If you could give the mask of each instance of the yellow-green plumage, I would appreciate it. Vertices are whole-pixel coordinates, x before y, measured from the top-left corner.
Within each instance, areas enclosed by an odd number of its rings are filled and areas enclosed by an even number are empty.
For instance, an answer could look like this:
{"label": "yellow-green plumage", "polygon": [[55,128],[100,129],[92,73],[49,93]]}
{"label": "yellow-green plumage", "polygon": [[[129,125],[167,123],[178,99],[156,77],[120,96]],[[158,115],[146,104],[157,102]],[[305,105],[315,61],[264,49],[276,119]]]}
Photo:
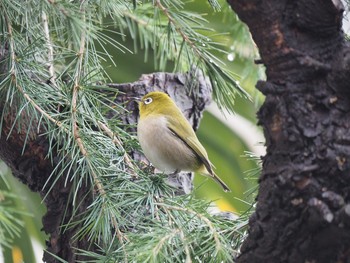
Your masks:
{"label": "yellow-green plumage", "polygon": [[199,141],[191,126],[180,110],[167,94],[162,92],[150,92],[143,97],[139,104],[140,118],[138,124],[138,136],[140,144],[146,156],[153,165],[158,169],[166,173],[172,173],[182,171],[191,171],[198,172],[211,177],[221,185],[226,192],[230,190],[223,181],[214,173],[206,151]]}

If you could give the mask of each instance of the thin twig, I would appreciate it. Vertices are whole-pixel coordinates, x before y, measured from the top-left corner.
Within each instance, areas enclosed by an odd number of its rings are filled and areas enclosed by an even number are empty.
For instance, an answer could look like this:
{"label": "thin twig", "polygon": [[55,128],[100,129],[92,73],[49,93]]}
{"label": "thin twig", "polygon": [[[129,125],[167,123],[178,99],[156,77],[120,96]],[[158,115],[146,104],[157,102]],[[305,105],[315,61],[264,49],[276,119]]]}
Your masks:
{"label": "thin twig", "polygon": [[123,12],[123,16],[128,17],[132,20],[136,22],[136,23],[141,25],[145,27],[149,26],[149,23],[143,20],[142,20],[136,16],[129,12]]}
{"label": "thin twig", "polygon": [[58,7],[59,11],[64,15],[67,17],[69,16],[69,12],[60,5],[59,6],[59,2],[57,2],[54,0],[47,0],[52,6],[56,8]]}
{"label": "thin twig", "polygon": [[163,6],[160,0],[156,0],[155,3],[155,4],[167,17],[170,23],[174,25],[175,26],[175,30],[180,34],[184,42],[188,43],[199,57],[202,57],[201,53],[197,47],[196,46],[194,42],[189,39],[189,38],[177,24],[173,17],[170,14],[168,10],[165,6]]}
{"label": "thin twig", "polygon": [[[80,75],[82,71],[82,68],[84,56],[86,40],[86,33],[84,29],[81,35],[80,42],[80,46],[78,54],[78,67],[75,74],[74,79],[74,84],[72,98],[72,110],[73,130],[73,134],[79,148],[84,157],[88,157],[88,153],[80,136],[79,132],[79,128],[77,122],[77,107],[78,95],[80,87],[79,83],[80,81]],[[106,192],[102,184],[97,175],[92,167],[90,168],[93,179],[98,191],[101,196],[105,196]],[[115,229],[119,241],[123,246],[124,242],[124,238],[126,241],[127,239],[121,232],[117,221],[114,215],[112,213],[111,218],[112,224]],[[127,254],[123,247],[125,258],[125,262],[127,262]],[[85,22],[85,14],[83,8],[80,9],[83,13],[83,19]]]}
{"label": "thin twig", "polygon": [[192,263],[190,251],[188,244],[187,244],[185,239],[186,239],[184,234],[182,230],[180,233],[181,239],[182,237],[182,242],[185,248],[186,259],[185,263]]}
{"label": "thin twig", "polygon": [[108,126],[103,123],[99,121],[98,123],[100,128],[112,139],[113,143],[123,150],[124,152],[124,158],[125,162],[131,170],[133,177],[137,178],[137,174],[135,173],[135,169],[136,169],[131,160],[131,159],[123,147],[122,143],[121,142],[118,138],[108,127]]}
{"label": "thin twig", "polygon": [[[81,152],[83,156],[87,157],[88,153],[86,149],[80,136],[80,135],[77,118],[77,105],[79,90],[80,75],[82,71],[82,65],[84,56],[85,46],[85,30],[83,30],[81,34],[79,51],[77,55],[78,57],[78,67],[76,70],[74,78],[74,85],[72,95],[71,108],[72,106],[72,121],[73,135]],[[98,190],[98,191],[102,196],[105,195],[105,191],[102,186],[102,184],[95,173],[93,169],[91,169],[92,174],[94,181],[95,184]]]}
{"label": "thin twig", "polygon": [[61,122],[55,119],[51,116],[33,101],[33,100],[23,89],[17,82],[16,77],[15,65],[16,61],[16,56],[14,48],[13,33],[12,25],[11,24],[6,15],[5,16],[5,20],[7,21],[7,25],[8,31],[10,37],[9,38],[10,51],[11,63],[10,73],[12,77],[12,81],[14,82],[15,86],[23,95],[28,102],[37,110],[49,120],[59,127],[64,129],[67,133],[68,131],[63,125]]}
{"label": "thin twig", "polygon": [[57,88],[56,81],[55,71],[54,66],[54,57],[53,46],[51,42],[49,29],[48,22],[48,18],[45,12],[43,10],[42,14],[42,18],[44,30],[45,37],[48,49],[48,62],[49,68],[50,80],[53,85],[53,86]]}
{"label": "thin twig", "polygon": [[157,196],[153,196],[155,203],[154,201],[155,206],[154,210],[154,214],[157,221],[162,221],[160,220],[159,211],[159,207],[155,204],[160,201]]}
{"label": "thin twig", "polygon": [[157,205],[167,208],[167,209],[181,211],[193,214],[197,217],[204,221],[207,225],[211,231],[212,234],[215,241],[217,251],[221,249],[222,246],[217,232],[211,221],[205,216],[191,209],[174,206],[169,205],[162,203],[157,203]]}
{"label": "thin twig", "polygon": [[51,116],[39,106],[34,102],[31,98],[22,88],[22,87],[17,84],[17,82],[16,81],[15,85],[17,88],[23,95],[32,105],[32,106],[36,109],[43,115],[52,122],[56,125],[61,128],[67,133],[69,132],[67,128],[63,126],[62,122],[55,119]]}
{"label": "thin twig", "polygon": [[166,235],[161,239],[160,240],[153,250],[152,251],[154,256],[157,256],[161,248],[163,247],[164,243],[165,243],[170,239],[174,237],[179,233],[182,231],[179,229],[174,229],[172,232]]}
{"label": "thin twig", "polygon": [[9,70],[13,78],[15,78],[15,69],[14,69],[16,61],[16,57],[14,49],[13,33],[12,26],[6,14],[5,15],[5,19],[7,23],[9,37],[10,53],[11,61],[12,61],[10,70]]}

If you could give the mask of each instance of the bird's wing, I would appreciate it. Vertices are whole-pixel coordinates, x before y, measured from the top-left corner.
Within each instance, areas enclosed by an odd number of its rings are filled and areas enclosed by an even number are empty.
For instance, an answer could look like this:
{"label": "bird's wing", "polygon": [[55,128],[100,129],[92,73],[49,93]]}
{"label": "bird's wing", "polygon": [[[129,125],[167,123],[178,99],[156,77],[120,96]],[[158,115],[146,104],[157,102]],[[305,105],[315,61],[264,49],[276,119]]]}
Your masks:
{"label": "bird's wing", "polygon": [[[209,174],[213,176],[212,164],[210,162],[208,158],[207,153],[204,147],[202,146],[193,130],[192,126],[189,124],[187,120],[181,122],[174,118],[170,117],[169,116],[167,126],[172,133],[186,144],[195,154],[202,162],[207,170]],[[179,132],[176,131],[181,131],[181,135]]]}

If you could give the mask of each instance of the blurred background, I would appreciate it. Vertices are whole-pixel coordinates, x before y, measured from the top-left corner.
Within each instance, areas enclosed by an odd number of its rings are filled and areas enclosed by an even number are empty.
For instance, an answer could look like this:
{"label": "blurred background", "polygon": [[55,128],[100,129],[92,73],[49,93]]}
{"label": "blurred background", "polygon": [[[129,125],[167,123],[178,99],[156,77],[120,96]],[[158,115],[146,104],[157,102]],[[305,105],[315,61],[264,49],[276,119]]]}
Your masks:
{"label": "blurred background", "polygon": [[[227,68],[237,75],[237,81],[250,95],[250,99],[237,96],[233,98],[235,103],[234,114],[219,110],[214,101],[206,111],[200,125],[197,135],[207,150],[210,158],[216,169],[216,173],[231,187],[232,193],[224,193],[214,181],[199,175],[195,175],[195,197],[214,201],[214,210],[234,212],[238,215],[251,209],[255,197],[259,170],[259,157],[264,154],[264,140],[261,129],[257,127],[256,112],[264,99],[254,87],[257,80],[265,78],[263,67],[255,65],[254,60],[259,58],[258,52],[245,25],[241,23],[224,1],[219,1],[222,6],[221,11],[214,11],[206,1],[200,0],[195,0],[186,3],[186,9],[205,14],[209,27],[214,31],[208,36],[221,45],[225,52],[212,51],[215,55],[225,62]],[[6,236],[11,242],[4,244],[0,243],[3,249],[0,253],[0,262],[29,262],[41,262],[42,251],[45,246],[45,236],[41,231],[41,219],[45,212],[45,208],[38,194],[30,192],[27,187],[12,176],[8,167],[0,159],[0,240]],[[143,74],[159,71],[156,67],[151,53],[146,60],[144,50],[140,48],[134,48],[134,41],[127,35],[123,37],[124,45],[134,52],[132,53],[124,53],[112,47],[108,51],[113,56],[116,66],[106,59],[104,63],[111,82],[117,83],[134,82]],[[1,220],[12,220],[15,230],[8,231],[2,228]],[[14,208],[10,218],[2,211],[5,206]],[[167,66],[169,72],[173,71],[173,65],[170,61]],[[122,40],[120,35],[108,33],[112,37]],[[6,195],[6,202],[1,202],[3,196]]]}

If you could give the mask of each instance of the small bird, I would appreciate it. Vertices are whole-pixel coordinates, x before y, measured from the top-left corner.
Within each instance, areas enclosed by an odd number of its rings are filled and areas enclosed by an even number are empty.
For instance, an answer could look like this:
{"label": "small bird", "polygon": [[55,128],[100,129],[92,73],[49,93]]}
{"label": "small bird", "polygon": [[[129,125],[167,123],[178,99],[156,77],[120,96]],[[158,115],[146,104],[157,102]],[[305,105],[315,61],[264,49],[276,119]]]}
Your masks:
{"label": "small bird", "polygon": [[208,155],[205,149],[199,141],[192,127],[174,101],[164,92],[150,92],[141,98],[139,105],[140,118],[138,123],[137,130],[138,138],[145,155],[155,168],[167,174],[177,173],[183,171],[198,172],[213,178],[227,192],[231,190],[228,187],[213,171],[213,166],[209,160]]}

